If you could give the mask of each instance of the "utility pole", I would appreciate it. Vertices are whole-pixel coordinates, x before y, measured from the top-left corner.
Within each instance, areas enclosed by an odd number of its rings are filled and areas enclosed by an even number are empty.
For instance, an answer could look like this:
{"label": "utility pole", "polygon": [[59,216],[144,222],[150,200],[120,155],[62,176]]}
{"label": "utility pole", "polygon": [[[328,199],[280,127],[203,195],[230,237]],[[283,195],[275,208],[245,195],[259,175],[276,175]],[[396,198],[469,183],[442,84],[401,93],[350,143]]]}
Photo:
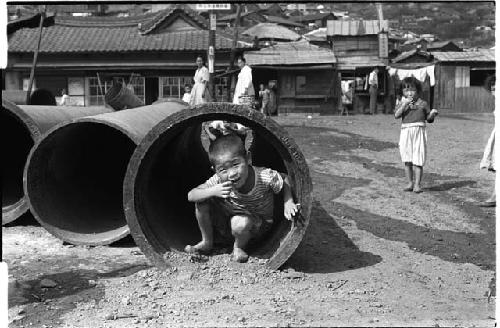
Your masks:
{"label": "utility pole", "polygon": [[214,78],[215,56],[216,22],[216,15],[213,10],[210,10],[209,13],[210,26],[209,31],[209,44],[207,56],[208,60],[209,76],[209,82],[208,84],[210,95],[213,102],[215,99],[215,93],[216,89],[214,83]]}
{"label": "utility pole", "polygon": [[[231,52],[230,55],[229,70],[227,71],[232,71],[234,68],[234,63],[236,55],[236,51],[238,39],[238,34],[239,22],[241,15],[242,8],[243,4],[236,4],[237,8],[236,15],[234,30],[234,35]],[[235,85],[235,80],[233,75],[232,72],[229,76],[229,88],[227,98],[227,102],[231,102],[232,98],[231,97],[231,92],[234,91]]]}
{"label": "utility pole", "polygon": [[37,60],[40,46],[43,28],[43,26],[45,15],[46,8],[45,4],[40,12],[40,14],[39,35],[38,36],[37,46],[35,50],[34,55],[33,61],[31,69],[29,83],[26,98],[26,104],[29,104],[34,77],[35,73],[35,69],[37,64]]}

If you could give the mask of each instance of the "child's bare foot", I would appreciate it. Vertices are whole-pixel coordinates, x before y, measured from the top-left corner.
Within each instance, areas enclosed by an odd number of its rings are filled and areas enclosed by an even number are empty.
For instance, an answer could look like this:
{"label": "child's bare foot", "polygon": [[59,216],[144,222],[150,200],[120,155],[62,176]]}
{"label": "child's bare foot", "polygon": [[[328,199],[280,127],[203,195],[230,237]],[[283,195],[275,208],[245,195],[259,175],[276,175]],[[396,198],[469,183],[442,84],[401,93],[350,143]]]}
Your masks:
{"label": "child's bare foot", "polygon": [[421,186],[416,186],[413,188],[413,192],[416,193],[421,193],[424,191],[419,187]]}
{"label": "child's bare foot", "polygon": [[246,262],[248,259],[248,255],[243,249],[234,247],[236,248],[233,249],[232,257],[233,261],[239,262],[242,263]]}
{"label": "child's bare foot", "polygon": [[413,191],[414,187],[413,184],[409,184],[404,188],[402,189],[405,191]]}
{"label": "child's bare foot", "polygon": [[185,248],[185,252],[190,253],[196,253],[205,254],[210,253],[210,252],[212,249],[212,245],[203,241],[202,241],[195,245],[187,245]]}

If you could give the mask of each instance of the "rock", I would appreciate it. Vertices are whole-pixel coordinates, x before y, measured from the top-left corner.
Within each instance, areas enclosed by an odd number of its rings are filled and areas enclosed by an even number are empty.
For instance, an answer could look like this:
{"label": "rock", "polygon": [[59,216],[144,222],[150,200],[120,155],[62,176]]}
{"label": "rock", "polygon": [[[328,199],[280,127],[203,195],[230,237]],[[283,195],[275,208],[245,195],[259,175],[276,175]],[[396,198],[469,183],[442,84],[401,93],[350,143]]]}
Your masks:
{"label": "rock", "polygon": [[57,286],[57,283],[55,281],[45,278],[40,281],[40,286],[43,288],[53,288]]}
{"label": "rock", "polygon": [[130,299],[129,297],[125,297],[121,299],[121,304],[125,305],[129,305],[131,304]]}

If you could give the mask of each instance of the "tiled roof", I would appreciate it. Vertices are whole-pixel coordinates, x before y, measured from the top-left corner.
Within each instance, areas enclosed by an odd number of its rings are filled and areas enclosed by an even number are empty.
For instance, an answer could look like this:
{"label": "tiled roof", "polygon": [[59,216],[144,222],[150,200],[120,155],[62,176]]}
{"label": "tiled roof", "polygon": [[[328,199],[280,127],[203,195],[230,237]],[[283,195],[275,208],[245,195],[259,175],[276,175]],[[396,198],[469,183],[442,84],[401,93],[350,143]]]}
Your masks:
{"label": "tiled roof", "polygon": [[[206,50],[208,46],[208,30],[200,30],[164,33],[160,34],[141,35],[137,25],[137,18],[133,20],[102,20],[100,24],[98,19],[95,25],[79,20],[77,26],[61,20],[57,17],[55,26],[44,28],[40,48],[40,53],[83,53],[108,52],[155,51],[190,51]],[[8,40],[9,52],[34,52],[37,43],[38,29],[23,28],[10,35]],[[231,49],[233,39],[217,32],[216,37],[216,49]],[[251,44],[239,41],[238,48],[250,48]],[[131,26],[130,21],[136,22]]]}
{"label": "tiled roof", "polygon": [[153,30],[169,17],[173,14],[178,13],[184,13],[194,21],[195,21],[200,28],[204,29],[208,29],[208,23],[205,18],[198,14],[199,13],[192,10],[185,5],[179,5],[174,7],[158,12],[156,16],[152,19],[146,22],[142,23],[140,28],[141,34],[147,34]]}
{"label": "tiled roof", "polygon": [[380,20],[333,20],[333,35],[347,36],[364,35],[369,35],[378,34],[382,30],[388,31],[388,20],[378,21]]}
{"label": "tiled roof", "polygon": [[468,52],[432,52],[432,54],[438,61],[445,62],[495,62],[495,51],[491,49],[483,49],[478,51]]}
{"label": "tiled roof", "polygon": [[292,31],[285,27],[272,23],[260,23],[242,32],[243,35],[248,35],[252,37],[256,37],[259,39],[275,39],[290,40],[294,41],[300,39],[301,37],[300,35]]}
{"label": "tiled roof", "polygon": [[313,45],[304,40],[293,42],[284,42],[256,51],[250,51],[245,53],[246,62],[250,65],[277,65],[281,66],[288,65],[310,65],[333,64],[337,61],[333,52],[333,51]]}
{"label": "tiled roof", "polygon": [[85,27],[137,27],[140,22],[142,24],[156,17],[158,13],[149,13],[141,15],[125,17],[109,16],[91,16],[85,17],[63,16],[56,16],[56,24],[62,26]]}

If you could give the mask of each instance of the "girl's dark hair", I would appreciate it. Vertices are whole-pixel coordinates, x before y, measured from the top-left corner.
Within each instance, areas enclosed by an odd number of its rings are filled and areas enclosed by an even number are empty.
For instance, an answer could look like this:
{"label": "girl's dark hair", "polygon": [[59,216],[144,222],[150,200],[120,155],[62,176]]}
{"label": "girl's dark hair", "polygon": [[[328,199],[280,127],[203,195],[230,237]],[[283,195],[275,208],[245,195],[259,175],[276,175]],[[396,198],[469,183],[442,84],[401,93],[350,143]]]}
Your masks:
{"label": "girl's dark hair", "polygon": [[407,77],[402,80],[401,86],[401,90],[402,90],[406,87],[404,86],[410,86],[415,87],[418,96],[419,95],[420,96],[422,92],[422,85],[420,81],[413,76],[409,77]]}
{"label": "girl's dark hair", "polygon": [[196,59],[200,58],[202,60],[203,66],[205,64],[205,60],[203,56],[202,55],[198,55],[197,54]]}

